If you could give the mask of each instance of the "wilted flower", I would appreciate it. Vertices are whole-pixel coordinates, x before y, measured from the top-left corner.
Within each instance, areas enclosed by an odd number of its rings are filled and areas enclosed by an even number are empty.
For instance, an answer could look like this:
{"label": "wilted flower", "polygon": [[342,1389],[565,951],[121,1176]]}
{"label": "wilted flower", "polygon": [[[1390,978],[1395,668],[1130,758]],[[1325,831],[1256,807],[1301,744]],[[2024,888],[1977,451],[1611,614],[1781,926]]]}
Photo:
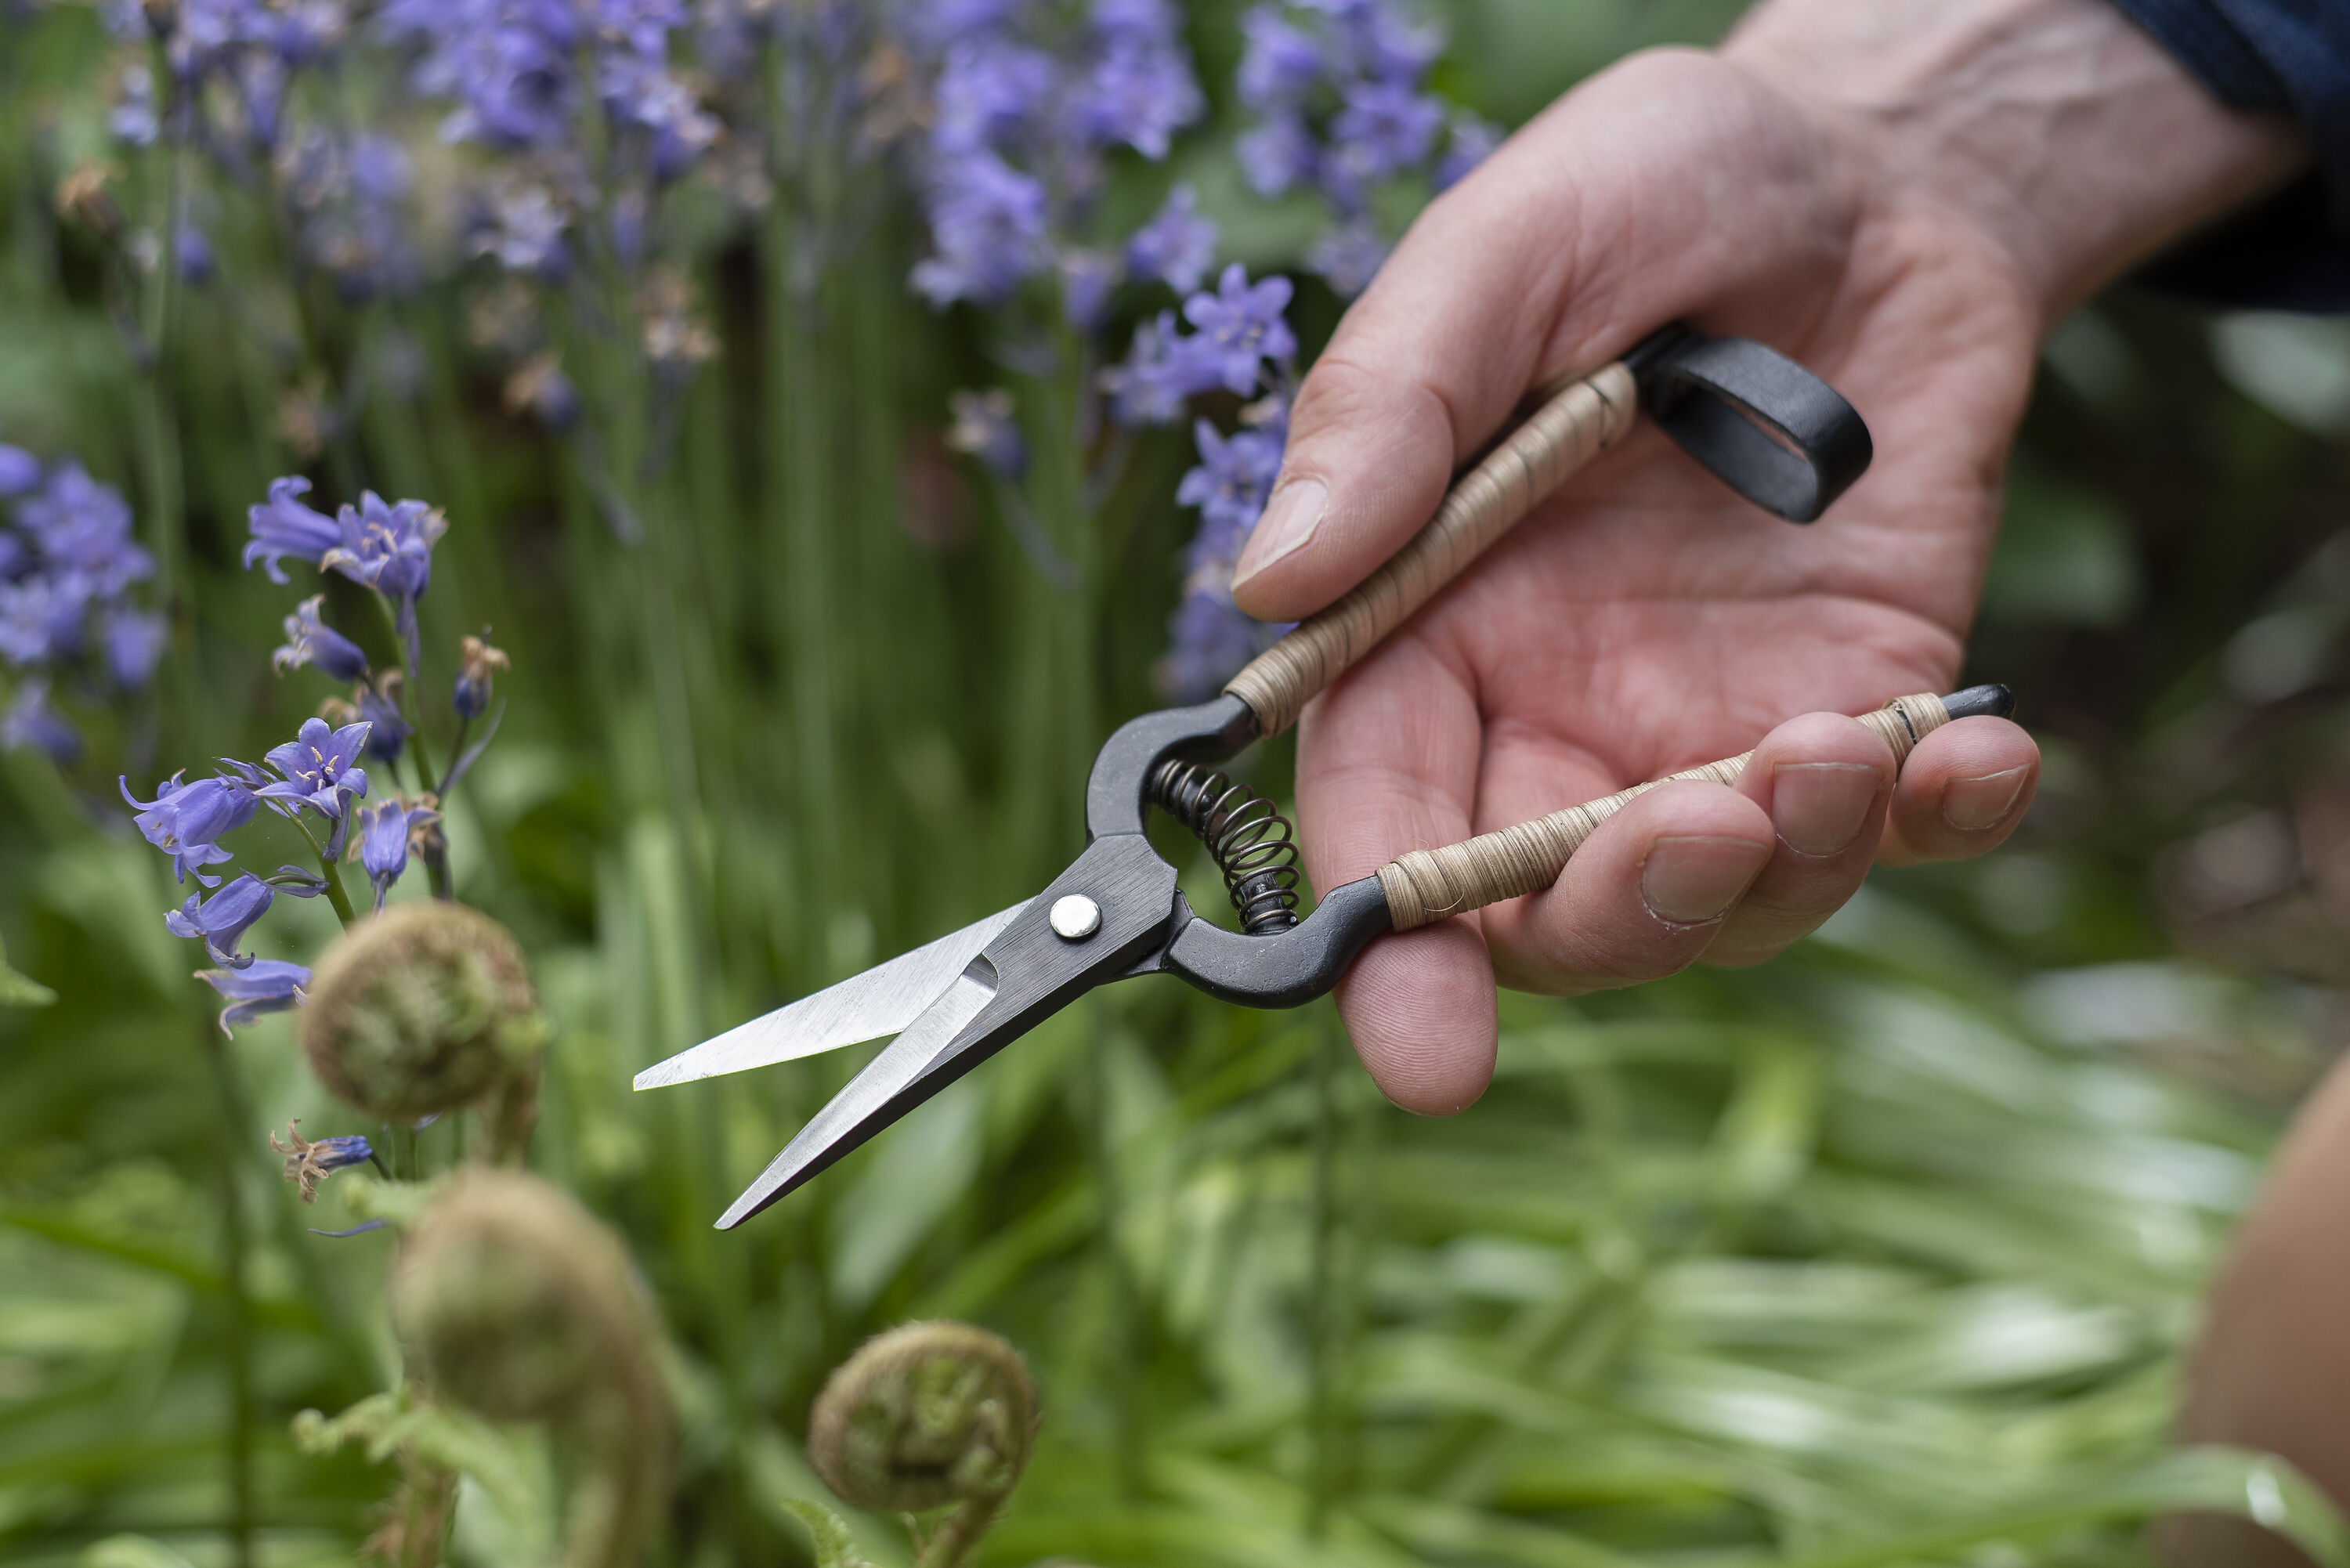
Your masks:
{"label": "wilted flower", "polygon": [[655,266],[648,275],[639,300],[642,338],[647,358],[656,368],[674,371],[699,365],[717,353],[716,337],[693,316],[691,288],[684,275],[673,266]]}
{"label": "wilted flower", "polygon": [[298,1133],[299,1119],[288,1123],[287,1141],[281,1144],[273,1131],[267,1139],[271,1151],[285,1157],[284,1179],[297,1185],[302,1202],[314,1204],[320,1183],[334,1172],[369,1162],[374,1157],[369,1139],[361,1135],[345,1135],[316,1140],[304,1139]]}
{"label": "wilted flower", "polygon": [[531,413],[546,429],[560,432],[571,429],[578,420],[581,403],[576,387],[563,372],[556,354],[542,351],[530,357],[507,379],[501,398],[509,411]]}
{"label": "wilted flower", "polygon": [[54,208],[59,217],[88,230],[101,239],[110,239],[120,233],[124,218],[108,186],[120,171],[110,165],[88,160],[62,177],[53,194]]}
{"label": "wilted flower", "polygon": [[225,1033],[264,1013],[294,1009],[305,1001],[312,972],[302,965],[282,961],[256,960],[242,970],[202,970],[195,973],[232,1003],[220,1013],[220,1025]]}
{"label": "wilted flower", "polygon": [[466,635],[461,641],[461,666],[452,691],[452,706],[461,718],[470,721],[487,710],[493,695],[494,677],[509,669],[509,655],[481,639]]}
{"label": "wilted flower", "polygon": [[999,388],[982,393],[965,389],[953,392],[949,399],[953,422],[946,438],[949,447],[974,457],[993,472],[1015,479],[1025,470],[1026,452],[1024,437],[1013,417],[1014,400],[1009,390]]}
{"label": "wilted flower", "polygon": [[301,602],[295,614],[285,618],[283,624],[287,642],[274,651],[272,662],[278,674],[309,664],[337,680],[352,681],[365,678],[369,663],[363,649],[323,622],[321,612],[325,596],[321,593]]}
{"label": "wilted flower", "polygon": [[176,877],[183,883],[192,872],[206,887],[218,886],[219,877],[204,876],[201,867],[231,860],[233,854],[216,844],[219,837],[249,823],[259,810],[254,784],[246,779],[218,776],[184,784],[177,774],[159,785],[154,802],[140,803],[129,794],[126,776],[117,780],[124,799],[137,813],[133,823],[151,844],[172,857]]}

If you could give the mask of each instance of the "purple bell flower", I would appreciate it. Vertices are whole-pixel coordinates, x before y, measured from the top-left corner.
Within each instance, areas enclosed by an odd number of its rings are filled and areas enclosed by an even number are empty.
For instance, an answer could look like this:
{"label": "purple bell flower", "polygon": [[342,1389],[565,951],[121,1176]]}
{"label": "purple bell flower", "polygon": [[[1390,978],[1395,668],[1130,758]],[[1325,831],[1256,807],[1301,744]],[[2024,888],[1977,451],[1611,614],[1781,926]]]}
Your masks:
{"label": "purple bell flower", "polygon": [[41,463],[32,453],[16,446],[0,443],[0,497],[19,495],[34,488],[41,480]]}
{"label": "purple bell flower", "polygon": [[254,791],[255,798],[276,803],[289,815],[307,806],[335,826],[327,851],[329,859],[339,857],[349,829],[349,805],[368,793],[368,778],[357,763],[373,726],[365,721],[332,730],[323,720],[313,718],[304,722],[296,741],[271,749],[265,759],[283,777],[283,782],[268,784]]}
{"label": "purple bell flower", "polygon": [[1297,342],[1283,317],[1295,290],[1286,277],[1274,276],[1250,285],[1243,266],[1236,262],[1226,268],[1216,294],[1196,293],[1184,305],[1184,315],[1198,330],[1198,338],[1187,341],[1204,363],[1211,364],[1223,387],[1244,397],[1258,387],[1260,363],[1268,358],[1280,364],[1295,356]]}
{"label": "purple bell flower", "polygon": [[387,671],[380,685],[361,685],[355,690],[359,715],[371,725],[363,754],[390,766],[397,763],[414,731],[402,715],[396,694],[399,671]]}
{"label": "purple bell flower", "polygon": [[273,652],[272,664],[280,675],[305,665],[313,666],[338,681],[356,681],[364,678],[369,665],[363,649],[322,622],[323,593],[301,602],[295,614],[285,618],[283,624],[287,642]]}
{"label": "purple bell flower", "polygon": [[39,492],[18,504],[18,522],[36,542],[43,569],[84,596],[110,599],[152,573],[152,557],[131,540],[133,514],[120,491],[93,480],[77,462],[68,462],[52,472]]}
{"label": "purple bell flower", "polygon": [[343,534],[337,522],[297,500],[312,488],[308,479],[288,475],[272,481],[266,502],[249,507],[248,520],[252,539],[244,551],[243,563],[248,571],[258,559],[272,580],[282,585],[289,582],[278,561],[292,555],[317,566],[327,552],[343,545]]}
{"label": "purple bell flower", "polygon": [[409,806],[400,800],[388,800],[359,809],[359,857],[373,887],[375,910],[381,911],[390,889],[406,867],[413,837],[418,831],[440,821],[442,814],[425,805]]}
{"label": "purple bell flower", "polygon": [[993,154],[976,154],[940,171],[935,183],[931,223],[937,255],[916,265],[910,281],[937,307],[959,299],[995,304],[1045,264],[1045,189],[1040,182],[1016,171]]}
{"label": "purple bell flower", "polygon": [[255,960],[243,969],[199,971],[195,973],[232,1003],[220,1013],[220,1025],[225,1033],[264,1013],[290,1010],[305,1001],[312,972],[305,966],[282,961]]}
{"label": "purple bell flower", "polygon": [[5,712],[0,714],[0,749],[39,749],[60,765],[72,763],[82,750],[79,732],[48,703],[49,683],[46,679],[28,679],[20,684]]}
{"label": "purple bell flower", "polygon": [[151,677],[169,638],[168,626],[161,614],[121,608],[108,612],[100,622],[99,643],[109,674],[120,689],[131,691],[144,687]]}
{"label": "purple bell flower", "polygon": [[1201,514],[1201,538],[1194,550],[1204,548],[1228,564],[1238,559],[1239,546],[1260,517],[1284,456],[1283,431],[1245,429],[1225,438],[1205,419],[1195,425],[1195,438],[1201,462],[1183,475],[1177,493],[1178,504],[1198,509]]}
{"label": "purple bell flower", "polygon": [[1344,105],[1331,123],[1339,163],[1353,177],[1367,181],[1381,180],[1424,162],[1445,119],[1445,103],[1400,81],[1367,81],[1350,85],[1345,91]]}
{"label": "purple bell flower", "polygon": [[389,504],[372,491],[366,491],[358,509],[344,504],[337,517],[341,540],[319,557],[320,569],[332,569],[391,598],[411,617],[414,603],[429,587],[432,548],[447,528],[444,514],[422,502],[410,499]]}
{"label": "purple bell flower", "polygon": [[[1179,355],[1180,336],[1173,312],[1164,310],[1155,318],[1139,326],[1127,360],[1102,371],[1101,385],[1111,400],[1112,418],[1128,428],[1171,423],[1181,416],[1191,394],[1207,388],[1198,384],[1197,366]],[[1212,375],[1206,385],[1216,384]]]}
{"label": "purple bell flower", "polygon": [[1155,216],[1129,238],[1125,251],[1129,275],[1140,281],[1164,281],[1182,296],[1196,291],[1211,268],[1219,235],[1217,224],[1197,213],[1197,195],[1191,185],[1178,185]]}
{"label": "purple bell flower", "polygon": [[[200,868],[231,860],[233,854],[218,846],[218,838],[248,824],[259,810],[253,783],[246,778],[213,777],[185,784],[178,774],[158,784],[155,801],[140,803],[128,791],[127,777],[118,777],[119,790],[137,814],[133,823],[152,846],[172,857],[176,877],[183,883],[192,872],[202,886],[216,887],[221,878],[205,876]],[[256,781],[260,775],[247,764],[233,764]]]}
{"label": "purple bell flower", "polygon": [[245,931],[267,911],[277,889],[248,872],[209,896],[192,892],[180,909],[165,913],[166,929],[174,936],[204,941],[212,957],[231,970],[249,968],[255,961],[254,955],[237,953],[234,949]]}

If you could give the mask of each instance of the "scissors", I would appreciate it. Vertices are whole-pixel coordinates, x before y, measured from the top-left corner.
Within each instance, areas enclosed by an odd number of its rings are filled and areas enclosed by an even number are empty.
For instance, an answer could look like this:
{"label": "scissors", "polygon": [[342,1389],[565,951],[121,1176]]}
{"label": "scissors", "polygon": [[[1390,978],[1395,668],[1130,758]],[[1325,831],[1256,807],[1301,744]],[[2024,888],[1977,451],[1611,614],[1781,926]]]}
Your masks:
{"label": "scissors", "polygon": [[[1867,468],[1869,432],[1850,403],[1804,368],[1757,341],[1708,337],[1678,323],[1651,335],[1617,362],[1543,389],[1537,409],[1455,483],[1433,520],[1366,582],[1259,654],[1211,702],[1142,715],[1115,731],[1095,758],[1085,795],[1087,846],[1042,893],[677,1054],[635,1076],[639,1091],[761,1067],[892,1035],[896,1037],[803,1127],[716,1223],[730,1230],[784,1198],[1083,993],[1117,980],[1170,973],[1224,1001],[1259,1008],[1295,1007],[1330,991],[1367,942],[1549,885],[1597,826],[1656,782],[1443,848],[1410,852],[1371,876],[1331,889],[1300,919],[1295,843],[1275,806],[1216,768],[1247,746],[1287,731],[1307,701],[1413,614],[1484,549],[1646,414],[1690,455],[1762,509],[1797,524],[1813,521]],[[1200,917],[1144,832],[1154,805],[1199,836],[1224,878],[1240,930]],[[1946,696],[1908,695],[1863,718],[1903,759],[1927,732],[1959,717],[2012,711],[2007,688],[1984,685]],[[1669,776],[1735,783],[1744,754]]]}

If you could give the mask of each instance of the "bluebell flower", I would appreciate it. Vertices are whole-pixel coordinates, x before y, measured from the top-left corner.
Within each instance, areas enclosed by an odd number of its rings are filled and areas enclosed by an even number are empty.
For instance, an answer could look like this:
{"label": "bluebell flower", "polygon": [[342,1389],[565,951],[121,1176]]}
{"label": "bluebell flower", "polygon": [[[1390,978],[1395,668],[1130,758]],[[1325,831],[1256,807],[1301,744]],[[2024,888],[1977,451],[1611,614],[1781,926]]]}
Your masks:
{"label": "bluebell flower", "polygon": [[1367,180],[1381,180],[1425,161],[1446,117],[1443,101],[1420,93],[1410,83],[1390,79],[1352,82],[1345,88],[1343,106],[1331,123],[1340,163],[1349,175]]}
{"label": "bluebell flower", "polygon": [[1342,296],[1354,296],[1367,287],[1391,251],[1367,216],[1343,221],[1326,230],[1311,244],[1306,254],[1307,264]]}
{"label": "bluebell flower", "polygon": [[111,598],[152,573],[152,558],[132,540],[133,514],[120,491],[91,479],[78,462],[67,462],[52,472],[39,491],[18,503],[17,522],[36,543],[43,569],[69,583],[85,597]]}
{"label": "bluebell flower", "polygon": [[118,688],[130,691],[143,688],[151,678],[169,639],[168,626],[161,614],[121,607],[107,611],[100,622],[99,642],[108,672]]}
{"label": "bluebell flower", "polygon": [[473,212],[470,220],[468,244],[473,254],[493,256],[506,271],[550,282],[558,281],[568,274],[572,256],[566,238],[570,217],[552,190],[539,180],[509,171],[502,175]]}
{"label": "bluebell flower", "polygon": [[338,681],[358,681],[365,677],[369,664],[363,649],[322,621],[324,594],[306,598],[283,623],[286,642],[273,652],[272,665],[280,675],[306,665],[313,666]]}
{"label": "bluebell flower", "polygon": [[1153,670],[1153,684],[1170,701],[1186,703],[1205,700],[1268,644],[1270,629],[1239,610],[1226,591],[1201,585],[1188,588],[1170,619],[1170,646]]}
{"label": "bluebell flower", "polygon": [[934,89],[936,117],[932,133],[932,150],[951,159],[993,151],[998,143],[1024,134],[1034,119],[1052,101],[1057,75],[1053,58],[1041,50],[1000,36],[958,43],[948,54]]}
{"label": "bluebell flower", "polygon": [[270,1151],[285,1158],[284,1179],[296,1184],[303,1202],[314,1203],[320,1183],[334,1172],[370,1162],[374,1157],[369,1139],[361,1135],[345,1135],[316,1140],[304,1139],[298,1133],[299,1119],[288,1123],[287,1141],[281,1144],[273,1131],[268,1137]]}
{"label": "bluebell flower", "polygon": [[1261,195],[1276,196],[1314,180],[1320,152],[1306,122],[1294,114],[1278,113],[1243,133],[1235,141],[1235,155],[1249,185]]}
{"label": "bluebell flower", "polygon": [[233,970],[245,969],[256,961],[252,954],[238,954],[234,949],[245,931],[267,911],[277,889],[251,873],[246,872],[209,896],[192,891],[181,909],[165,913],[165,927],[174,936],[203,941],[213,959]]}
{"label": "bluebell flower", "polygon": [[1457,114],[1450,128],[1446,151],[1437,164],[1433,179],[1434,187],[1440,191],[1449,189],[1491,156],[1499,148],[1506,134],[1501,128],[1471,113]]}
{"label": "bluebell flower", "polygon": [[71,656],[79,648],[79,627],[88,605],[88,594],[77,585],[34,574],[13,583],[0,582],[0,657],[17,666],[36,665]]}
{"label": "bluebell flower", "polygon": [[1217,224],[1198,213],[1196,192],[1190,184],[1177,185],[1157,214],[1128,240],[1125,255],[1130,275],[1140,281],[1164,281],[1182,296],[1196,291],[1212,265],[1219,235]]}
{"label": "bluebell flower", "polygon": [[208,970],[196,971],[196,977],[204,981],[232,1003],[220,1013],[220,1025],[225,1033],[264,1013],[293,1009],[305,1001],[312,972],[305,966],[283,961],[255,960],[242,970]]}
{"label": "bluebell flower", "polygon": [[355,688],[356,708],[359,717],[371,725],[364,751],[366,756],[390,765],[397,763],[414,731],[401,714],[398,692],[403,679],[400,670],[386,670],[374,684],[362,683]]}
{"label": "bluebell flower", "polygon": [[43,752],[60,764],[71,763],[78,755],[82,747],[80,733],[48,703],[49,681],[45,678],[33,678],[21,681],[5,712],[0,714],[0,749],[34,749]]}
{"label": "bluebell flower", "polygon": [[937,254],[915,266],[911,283],[937,307],[962,298],[981,303],[999,303],[1023,280],[1035,274],[1045,262],[1045,189],[1040,182],[1016,171],[993,154],[976,154],[934,177],[931,221]]}
{"label": "bluebell flower", "polygon": [[949,447],[977,458],[985,467],[1007,478],[1017,479],[1024,472],[1027,458],[1024,438],[1013,417],[1014,400],[1011,392],[1000,388],[983,393],[964,389],[951,393],[949,404],[954,419],[947,437]]}
{"label": "bluebell flower", "polygon": [[303,258],[329,275],[343,297],[355,301],[412,287],[421,268],[411,235],[415,224],[408,206],[414,171],[407,151],[394,138],[372,131],[349,132],[314,127],[280,151],[276,163],[280,185],[296,217]]}
{"label": "bluebell flower", "polygon": [[345,504],[337,514],[341,541],[319,557],[320,569],[333,569],[393,600],[405,616],[412,617],[414,603],[429,587],[432,548],[447,528],[445,514],[419,500],[404,500],[389,504],[372,491],[365,491],[359,509]]}
{"label": "bluebell flower", "polygon": [[1230,562],[1237,559],[1238,546],[1261,515],[1284,455],[1284,431],[1244,429],[1226,438],[1206,419],[1195,425],[1195,439],[1201,463],[1186,472],[1179,485],[1177,503],[1200,510],[1202,522],[1201,543],[1195,545]]}
{"label": "bluebell flower", "polygon": [[407,804],[404,800],[390,799],[359,810],[359,851],[360,861],[373,887],[375,910],[382,910],[390,889],[405,870],[414,838],[441,820],[441,814],[428,805]]}
{"label": "bluebell flower", "polygon": [[1243,16],[1243,55],[1235,79],[1241,102],[1251,109],[1263,110],[1293,103],[1311,93],[1330,69],[1318,40],[1289,21],[1277,8],[1259,5]]}
{"label": "bluebell flower", "polygon": [[574,54],[581,41],[581,8],[569,0],[389,0],[378,16],[388,39],[421,49],[411,81],[424,95],[455,100],[442,128],[445,140],[476,141],[504,151],[559,145],[569,134],[569,117],[578,90]]}
{"label": "bluebell flower", "polygon": [[0,443],[0,499],[22,494],[38,484],[41,475],[41,463],[32,453],[16,446]]}
{"label": "bluebell flower", "polygon": [[284,585],[290,581],[278,563],[285,556],[293,556],[317,565],[328,551],[342,545],[344,535],[335,520],[301,503],[298,498],[312,489],[308,479],[290,475],[272,481],[266,502],[248,508],[249,529],[253,538],[244,550],[243,564],[248,571],[258,559],[273,582]]}
{"label": "bluebell flower", "polygon": [[247,764],[234,764],[245,777],[211,777],[186,784],[179,774],[157,785],[156,800],[140,804],[129,792],[126,776],[117,781],[123,797],[137,814],[133,823],[151,845],[172,857],[176,877],[183,883],[192,873],[203,887],[218,886],[219,877],[205,876],[200,868],[231,860],[232,853],[217,845],[218,838],[248,824],[259,810],[254,784],[260,775]]}
{"label": "bluebell flower", "polygon": [[1251,285],[1242,264],[1233,263],[1223,272],[1216,294],[1197,293],[1184,303],[1184,316],[1198,330],[1198,336],[1185,344],[1202,364],[1211,365],[1222,386],[1244,397],[1258,388],[1260,364],[1268,358],[1279,365],[1295,356],[1296,341],[1283,316],[1295,290],[1287,278],[1275,275]]}
{"label": "bluebell flower", "polygon": [[307,806],[335,826],[327,851],[330,859],[339,856],[349,830],[349,805],[368,793],[368,777],[358,763],[372,725],[365,721],[331,730],[324,721],[315,718],[304,722],[296,741],[271,749],[265,759],[282,776],[282,782],[265,784],[252,792],[259,799],[273,802],[290,815]]}
{"label": "bluebell flower", "polygon": [[1099,383],[1111,399],[1113,419],[1129,427],[1170,423],[1181,416],[1190,395],[1207,389],[1197,384],[1197,367],[1177,356],[1180,337],[1173,312],[1166,311],[1139,326],[1127,359],[1102,371]]}
{"label": "bluebell flower", "polygon": [[200,287],[209,283],[216,273],[216,257],[209,238],[193,223],[183,221],[177,227],[175,236],[175,256],[178,274],[182,281],[192,286]]}
{"label": "bluebell flower", "polygon": [[479,638],[466,636],[461,639],[461,667],[452,690],[452,707],[462,719],[472,721],[487,710],[493,696],[494,677],[510,668],[509,655]]}
{"label": "bluebell flower", "polygon": [[1167,157],[1173,134],[1200,116],[1204,102],[1180,39],[1177,16],[1164,0],[1097,0],[1093,19],[1098,52],[1070,94],[1062,112],[1061,133],[1092,146],[1128,145],[1153,161]]}
{"label": "bluebell flower", "polygon": [[109,132],[130,147],[141,148],[151,146],[160,134],[161,126],[151,72],[143,65],[133,64],[123,69],[119,79],[119,95],[108,116]]}

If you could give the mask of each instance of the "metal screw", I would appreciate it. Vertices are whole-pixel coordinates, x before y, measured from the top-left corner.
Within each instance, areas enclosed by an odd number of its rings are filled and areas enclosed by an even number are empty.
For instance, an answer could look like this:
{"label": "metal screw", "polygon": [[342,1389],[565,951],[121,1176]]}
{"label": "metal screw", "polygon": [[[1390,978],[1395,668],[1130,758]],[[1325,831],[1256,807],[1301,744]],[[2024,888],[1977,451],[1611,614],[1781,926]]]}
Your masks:
{"label": "metal screw", "polygon": [[1101,928],[1101,911],[1095,900],[1083,895],[1072,894],[1058,898],[1049,910],[1049,922],[1055,934],[1067,941],[1080,941],[1091,937]]}

